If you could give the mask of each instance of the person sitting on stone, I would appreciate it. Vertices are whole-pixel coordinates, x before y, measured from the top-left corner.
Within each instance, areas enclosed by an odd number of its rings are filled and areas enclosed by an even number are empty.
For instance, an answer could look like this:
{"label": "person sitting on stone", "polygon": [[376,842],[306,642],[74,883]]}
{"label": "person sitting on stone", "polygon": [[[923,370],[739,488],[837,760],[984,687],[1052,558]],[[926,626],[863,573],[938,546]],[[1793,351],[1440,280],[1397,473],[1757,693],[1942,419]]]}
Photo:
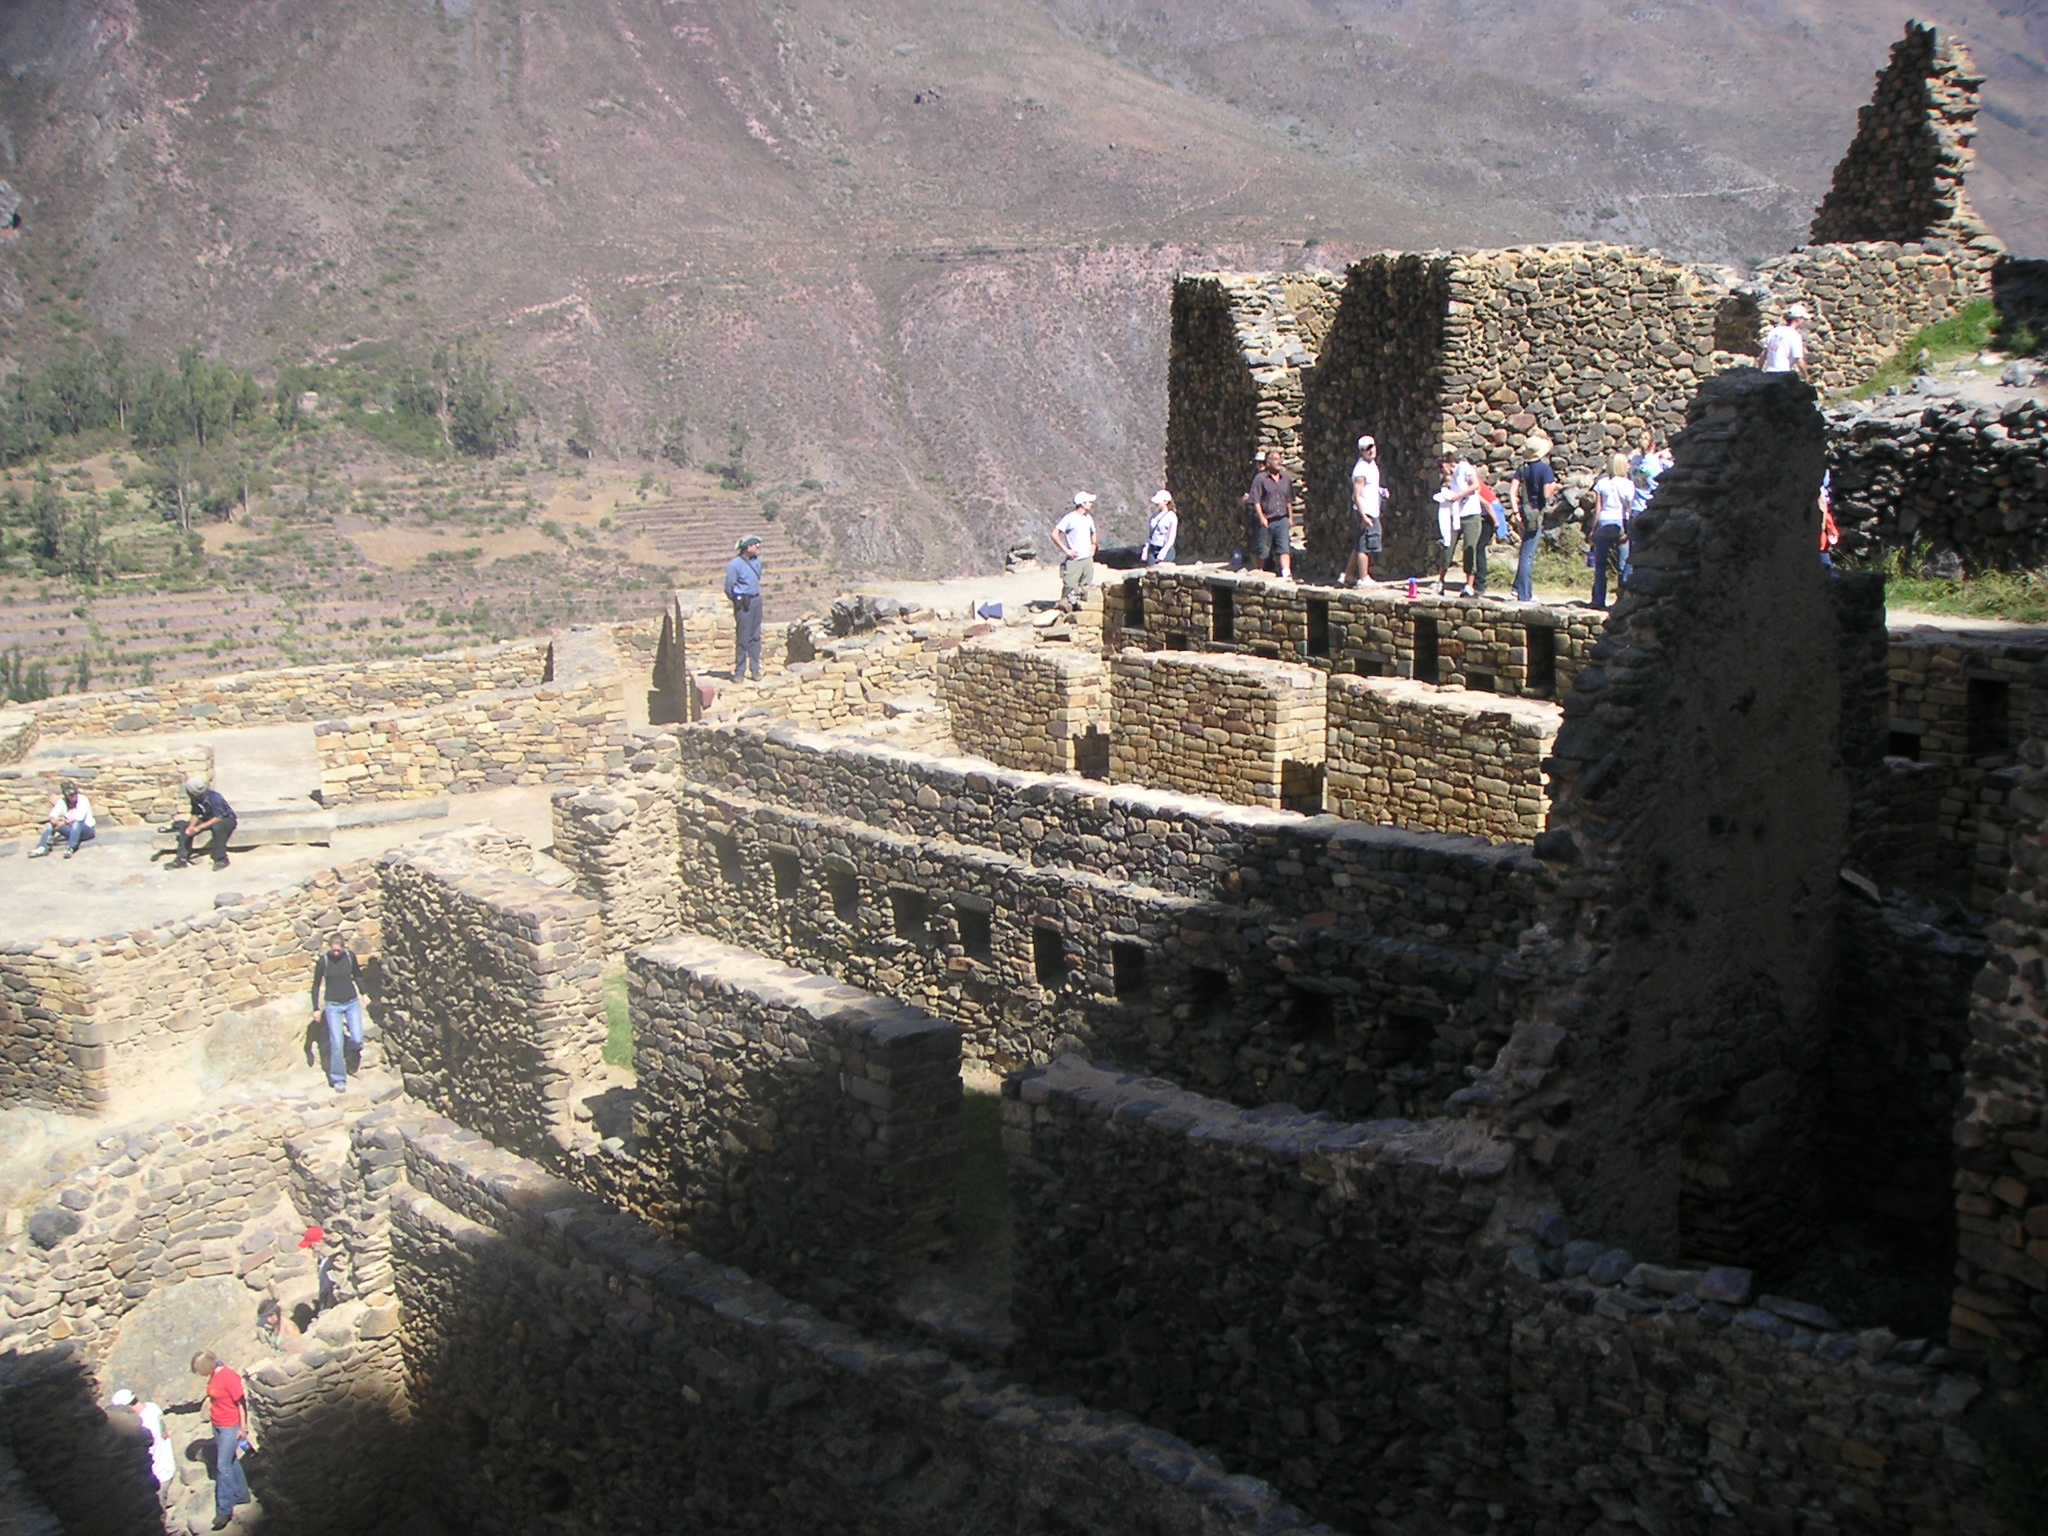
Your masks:
{"label": "person sitting on stone", "polygon": [[74,857],[82,843],[93,840],[96,835],[96,820],[89,800],[81,794],[76,783],[68,779],[61,782],[59,796],[52,804],[37,845],[28,856],[34,859],[50,855],[55,838],[62,837],[67,843],[65,858]]}
{"label": "person sitting on stone", "polygon": [[237,825],[237,815],[227,800],[202,777],[195,775],[184,780],[183,788],[188,797],[191,815],[172,824],[171,830],[177,839],[177,856],[169,866],[173,869],[188,868],[194,861],[194,847],[200,837],[211,835],[207,850],[215,871],[229,866],[228,843]]}

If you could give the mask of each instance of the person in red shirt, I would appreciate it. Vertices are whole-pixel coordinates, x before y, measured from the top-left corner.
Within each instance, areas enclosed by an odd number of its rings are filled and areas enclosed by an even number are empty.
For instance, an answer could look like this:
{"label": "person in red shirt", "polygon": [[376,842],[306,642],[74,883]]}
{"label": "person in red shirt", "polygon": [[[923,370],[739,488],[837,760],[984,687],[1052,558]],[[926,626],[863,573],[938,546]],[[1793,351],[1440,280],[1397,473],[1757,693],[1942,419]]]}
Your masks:
{"label": "person in red shirt", "polygon": [[206,1380],[205,1395],[215,1442],[215,1518],[212,1529],[219,1531],[231,1524],[236,1506],[251,1500],[246,1475],[240,1464],[241,1448],[244,1437],[244,1384],[239,1373],[204,1350],[193,1357],[190,1370]]}

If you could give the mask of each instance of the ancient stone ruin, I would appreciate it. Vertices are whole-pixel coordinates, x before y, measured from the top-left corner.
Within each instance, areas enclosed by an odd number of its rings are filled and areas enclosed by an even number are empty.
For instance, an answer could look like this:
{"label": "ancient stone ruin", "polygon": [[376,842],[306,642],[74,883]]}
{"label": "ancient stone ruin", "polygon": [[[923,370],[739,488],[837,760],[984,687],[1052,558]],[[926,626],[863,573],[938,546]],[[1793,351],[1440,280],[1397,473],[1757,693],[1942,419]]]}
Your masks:
{"label": "ancient stone ruin", "polygon": [[[1684,347],[1668,356],[1676,460],[1635,529],[1635,577],[1615,610],[1289,583],[1207,562],[1115,575],[1075,623],[898,615],[845,635],[794,634],[760,686],[717,690],[718,614],[679,595],[660,619],[352,675],[322,668],[51,702],[0,720],[0,805],[35,806],[53,740],[130,815],[153,814],[167,722],[298,721],[329,810],[399,826],[383,847],[159,923],[14,941],[0,949],[0,1101],[91,1129],[10,1202],[0,1308],[0,1523],[77,1532],[158,1530],[164,1512],[107,1402],[194,1297],[305,1308],[307,1332],[246,1357],[263,1519],[276,1531],[562,1531],[1619,1533],[2015,1536],[2038,1529],[2048,1327],[2047,634],[1888,625],[1882,575],[1822,569],[1813,519],[1831,428],[1808,384]],[[231,1079],[156,1121],[120,1109],[273,1006],[296,1041],[309,948],[338,929],[375,960],[365,1070],[337,1095],[314,1072]],[[1307,424],[1332,350],[1377,325],[1357,285],[1452,283],[1457,267],[1398,257],[1336,283],[1262,289]],[[1502,252],[1458,279],[1530,307],[1552,271],[1645,315],[1688,291],[1644,258]],[[448,806],[544,794],[543,827],[457,819]],[[1607,383],[1603,434],[1664,397]],[[322,1311],[304,1224],[320,1224],[338,1296]],[[1176,295],[1176,322],[1226,293],[1196,282]],[[170,1504],[205,1508],[196,1460]]]}

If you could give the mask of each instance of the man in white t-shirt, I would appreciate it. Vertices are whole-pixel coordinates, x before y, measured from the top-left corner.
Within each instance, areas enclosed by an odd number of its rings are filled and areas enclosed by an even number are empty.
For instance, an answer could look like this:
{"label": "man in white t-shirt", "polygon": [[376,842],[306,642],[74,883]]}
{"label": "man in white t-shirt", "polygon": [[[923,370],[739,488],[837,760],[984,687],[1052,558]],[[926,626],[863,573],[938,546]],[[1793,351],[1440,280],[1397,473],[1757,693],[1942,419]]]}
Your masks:
{"label": "man in white t-shirt", "polygon": [[1367,434],[1357,440],[1358,456],[1352,472],[1352,494],[1354,511],[1358,524],[1354,550],[1339,585],[1361,586],[1370,581],[1370,556],[1380,553],[1382,546],[1382,509],[1388,493],[1383,486],[1375,439]]}
{"label": "man in white t-shirt", "polygon": [[1811,314],[1805,305],[1794,303],[1786,312],[1785,321],[1767,331],[1763,340],[1763,372],[1793,372],[1803,379],[1809,379],[1803,323]]}
{"label": "man in white t-shirt", "polygon": [[96,837],[96,821],[88,799],[80,793],[74,781],[66,780],[60,784],[60,795],[52,804],[37,846],[27,857],[36,858],[49,856],[55,838],[62,837],[67,842],[66,859],[73,857],[82,843]]}
{"label": "man in white t-shirt", "polygon": [[1074,493],[1071,509],[1053,529],[1053,541],[1061,556],[1061,597],[1058,607],[1061,612],[1073,612],[1094,580],[1094,558],[1097,551],[1097,532],[1091,509],[1097,498],[1085,490]]}

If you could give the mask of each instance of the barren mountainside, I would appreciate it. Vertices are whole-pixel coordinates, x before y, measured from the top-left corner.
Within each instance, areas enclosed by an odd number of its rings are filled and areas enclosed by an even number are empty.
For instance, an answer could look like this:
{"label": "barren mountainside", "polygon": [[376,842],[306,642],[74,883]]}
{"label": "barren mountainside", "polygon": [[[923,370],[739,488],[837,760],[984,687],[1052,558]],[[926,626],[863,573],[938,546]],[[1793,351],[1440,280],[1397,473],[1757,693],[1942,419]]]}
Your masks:
{"label": "barren mountainside", "polygon": [[[1339,264],[1365,251],[1592,237],[1639,240],[1688,257],[1742,264],[1798,242],[1910,5],[1882,0],[1176,0],[1169,4],[791,0],[770,6],[695,0],[14,0],[0,9],[0,170],[22,195],[21,227],[0,250],[0,351],[22,359],[95,322],[157,355],[190,343],[259,371],[369,342],[484,336],[539,408],[529,432],[557,440],[578,400],[587,402],[608,455],[649,453],[679,416],[696,458],[720,456],[738,423],[764,485],[817,481],[813,529],[844,562],[941,572],[988,567],[1082,482],[1102,491],[1112,532],[1129,532],[1163,461],[1166,286],[1183,266]],[[2048,252],[2048,12],[2009,0],[1956,0],[1920,13],[1958,29],[1988,76],[1973,194],[1981,213],[2020,252]]]}

